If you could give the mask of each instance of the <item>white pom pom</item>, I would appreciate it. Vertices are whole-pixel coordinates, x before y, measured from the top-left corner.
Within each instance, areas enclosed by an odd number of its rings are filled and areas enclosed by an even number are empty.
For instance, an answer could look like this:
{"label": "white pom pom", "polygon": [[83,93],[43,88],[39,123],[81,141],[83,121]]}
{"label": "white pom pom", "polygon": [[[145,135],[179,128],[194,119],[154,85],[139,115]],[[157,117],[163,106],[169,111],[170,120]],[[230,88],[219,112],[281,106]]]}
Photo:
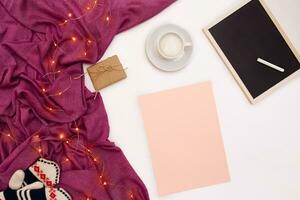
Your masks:
{"label": "white pom pom", "polygon": [[5,200],[4,193],[2,192],[0,192],[0,198],[1,200]]}
{"label": "white pom pom", "polygon": [[25,176],[25,174],[23,170],[17,170],[12,176],[9,182],[9,188],[13,190],[15,190],[20,189],[24,180]]}

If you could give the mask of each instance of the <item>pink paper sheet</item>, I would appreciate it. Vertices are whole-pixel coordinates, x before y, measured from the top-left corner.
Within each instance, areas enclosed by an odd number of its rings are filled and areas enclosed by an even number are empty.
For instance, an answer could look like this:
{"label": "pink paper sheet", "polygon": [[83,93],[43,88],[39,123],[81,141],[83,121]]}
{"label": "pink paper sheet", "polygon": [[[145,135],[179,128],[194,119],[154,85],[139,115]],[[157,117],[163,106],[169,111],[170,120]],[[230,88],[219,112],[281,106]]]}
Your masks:
{"label": "pink paper sheet", "polygon": [[225,182],[230,180],[223,143],[220,132],[220,128],[213,94],[212,87],[210,82],[201,83],[160,92],[144,95],[139,97],[142,114],[150,148],[153,166],[160,195],[166,195],[172,193]]}

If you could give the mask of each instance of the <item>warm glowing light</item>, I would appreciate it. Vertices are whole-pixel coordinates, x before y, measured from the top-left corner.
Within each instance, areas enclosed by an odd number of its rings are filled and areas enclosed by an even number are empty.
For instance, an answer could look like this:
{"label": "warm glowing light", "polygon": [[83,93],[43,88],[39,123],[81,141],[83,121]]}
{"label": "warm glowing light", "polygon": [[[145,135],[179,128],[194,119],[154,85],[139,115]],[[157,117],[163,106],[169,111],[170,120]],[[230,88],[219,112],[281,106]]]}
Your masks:
{"label": "warm glowing light", "polygon": [[[68,15],[61,21],[59,25],[64,25],[80,19],[87,14],[91,13],[100,1],[98,0],[90,0],[90,3],[86,4],[83,8],[82,7],[84,15],[78,16],[74,13],[70,12],[66,13]],[[82,57],[85,56],[90,55],[89,48],[96,40],[93,40],[93,37],[83,38],[75,33],[69,35],[69,42],[75,45],[82,40],[88,48],[84,48],[80,53]],[[57,139],[62,145],[66,144],[65,147],[73,147],[74,140],[67,135],[66,132],[58,132]],[[94,149],[92,147],[92,150],[87,147],[82,145],[86,155],[90,160],[90,162],[94,162],[95,166],[102,162],[102,157],[98,155],[95,156],[93,153]],[[106,188],[111,186],[110,179],[106,179],[104,168],[101,174],[99,171],[100,177],[100,181],[98,180],[102,186]],[[49,57],[46,61],[52,68],[59,64],[59,60],[57,60],[57,57],[53,53],[53,57]],[[109,12],[101,20],[108,25],[114,20]],[[78,142],[80,138],[80,128],[76,126],[83,127],[75,122],[73,127],[76,132],[76,136],[78,136]],[[67,89],[62,89],[57,91],[53,94],[48,96],[60,96],[64,94],[69,88],[65,88]],[[60,44],[58,40],[53,40],[52,48],[56,51],[60,49]],[[47,106],[53,104],[46,104],[45,106],[46,110],[51,111],[56,111],[54,112],[61,111],[56,106],[52,107]],[[49,85],[41,85],[44,86],[40,88],[43,93],[49,92]],[[35,150],[41,155],[46,153],[43,151],[43,147],[40,143],[40,146]],[[46,75],[53,74],[55,79],[61,71],[61,70],[49,72]],[[132,200],[135,199],[134,194],[131,190],[129,194],[128,192],[126,197]],[[67,153],[61,160],[69,163],[65,165],[67,165],[72,162],[67,156]],[[88,193],[82,196],[87,200],[93,200]],[[11,134],[7,134],[7,136],[15,140],[15,138]],[[39,134],[33,137],[40,139]],[[77,146],[81,144],[77,143]],[[72,80],[72,77],[69,78]]]}
{"label": "warm glowing light", "polygon": [[108,185],[107,181],[103,180],[101,179],[103,179],[103,175],[100,175],[100,183],[104,186]]}
{"label": "warm glowing light", "polygon": [[132,199],[134,199],[134,196],[131,192],[130,197]]}
{"label": "warm glowing light", "polygon": [[73,42],[76,42],[77,38],[73,36],[72,38],[71,38]]}
{"label": "warm glowing light", "polygon": [[8,137],[11,137],[11,134],[7,134]]}
{"label": "warm glowing light", "polygon": [[59,133],[59,137],[61,140],[65,138],[65,136],[62,132],[60,135]]}

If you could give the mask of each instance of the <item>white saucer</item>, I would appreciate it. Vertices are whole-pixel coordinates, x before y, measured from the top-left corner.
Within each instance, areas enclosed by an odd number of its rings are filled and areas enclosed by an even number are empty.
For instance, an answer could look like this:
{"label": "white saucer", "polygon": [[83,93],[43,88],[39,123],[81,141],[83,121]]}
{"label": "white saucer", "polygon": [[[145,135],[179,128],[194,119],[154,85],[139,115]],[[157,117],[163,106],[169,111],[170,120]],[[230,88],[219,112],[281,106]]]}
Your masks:
{"label": "white saucer", "polygon": [[[185,67],[187,64],[192,54],[193,49],[193,45],[191,37],[187,31],[186,31],[182,28],[178,26],[170,24],[165,25],[161,26],[152,32],[148,37],[146,41],[146,53],[149,60],[154,66],[161,70],[170,72],[173,71],[177,71]],[[179,58],[173,60],[169,60],[165,58],[162,57],[159,53],[157,49],[157,39],[162,35],[169,32],[174,32],[182,37],[184,40],[192,45],[185,48],[185,53]]]}

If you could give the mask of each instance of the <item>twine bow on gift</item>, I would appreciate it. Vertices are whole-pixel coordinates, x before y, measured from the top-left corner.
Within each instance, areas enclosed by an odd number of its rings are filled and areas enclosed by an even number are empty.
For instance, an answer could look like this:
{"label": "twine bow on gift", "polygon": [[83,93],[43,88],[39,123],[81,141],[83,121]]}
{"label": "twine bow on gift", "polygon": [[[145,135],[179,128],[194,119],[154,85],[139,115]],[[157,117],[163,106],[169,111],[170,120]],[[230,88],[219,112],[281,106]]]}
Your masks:
{"label": "twine bow on gift", "polygon": [[123,69],[119,69],[116,67],[120,67],[120,65],[98,65],[96,69],[96,71],[89,70],[89,73],[96,74],[101,74],[106,72],[117,71],[123,71],[127,69],[128,68]]}
{"label": "twine bow on gift", "polygon": [[123,69],[123,67],[117,56],[114,56],[107,59],[88,68],[87,70],[89,74],[92,81],[94,87],[97,91],[110,85],[121,80],[126,78],[127,77],[125,71],[128,68]]}
{"label": "twine bow on gift", "polygon": [[[98,67],[102,69],[96,69],[96,71],[92,71],[90,70],[78,76],[73,78],[74,79],[76,80],[81,78],[82,77],[86,74],[88,73],[91,74],[101,74],[106,72],[117,71],[123,71],[128,69],[129,68],[119,69],[113,67],[118,67],[121,65],[115,65],[113,66],[109,65],[107,66],[100,66]],[[98,78],[100,77],[96,77],[96,81]]]}
{"label": "twine bow on gift", "polygon": [[[102,75],[107,72],[120,71],[122,72],[128,68],[122,69],[124,68],[120,69],[118,69],[122,66],[118,65],[98,65],[96,69],[96,71],[89,70],[90,75],[91,74],[95,74],[95,80],[94,78],[95,83],[101,76],[99,75]],[[111,76],[108,75],[109,81],[111,81]]]}

